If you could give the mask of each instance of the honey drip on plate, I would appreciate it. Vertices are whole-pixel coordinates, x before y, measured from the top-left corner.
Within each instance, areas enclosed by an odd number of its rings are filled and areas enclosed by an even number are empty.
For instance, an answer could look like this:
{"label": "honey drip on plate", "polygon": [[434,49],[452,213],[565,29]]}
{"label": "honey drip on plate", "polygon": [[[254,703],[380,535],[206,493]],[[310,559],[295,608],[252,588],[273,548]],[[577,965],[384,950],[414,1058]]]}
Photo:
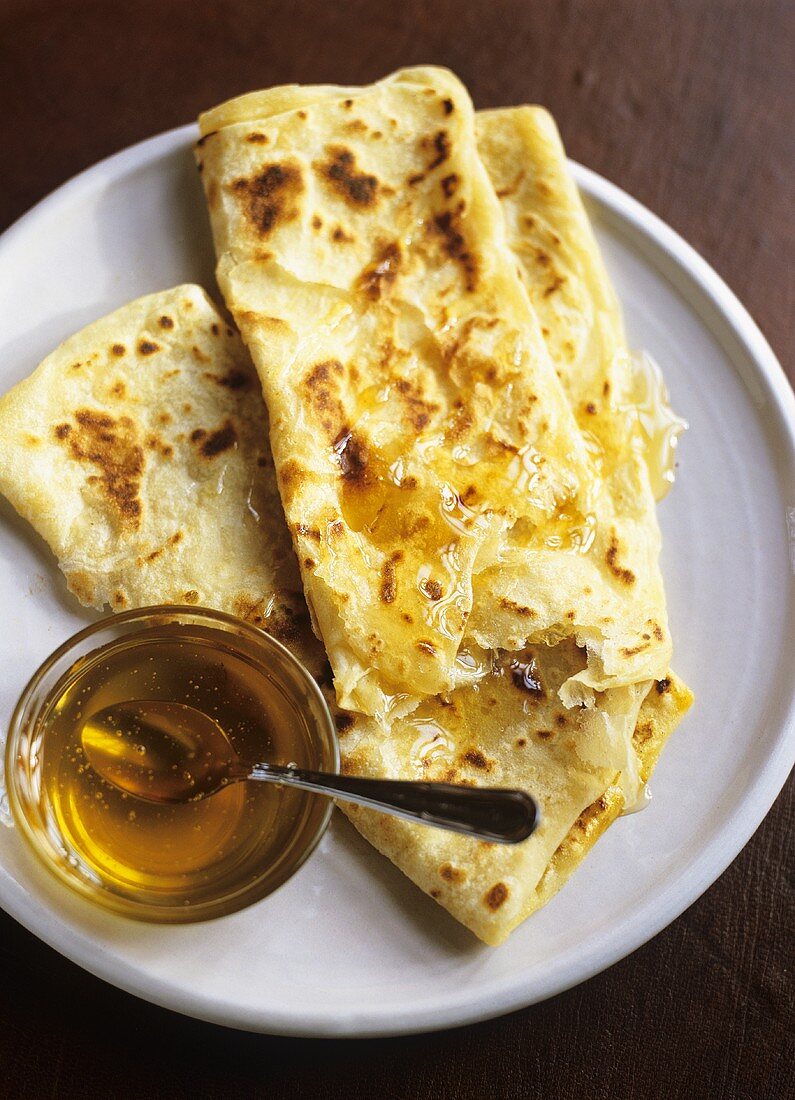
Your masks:
{"label": "honey drip on plate", "polygon": [[668,393],[660,367],[648,353],[644,351],[630,354],[631,385],[627,403],[621,409],[630,413],[636,418],[640,431],[640,440],[649,470],[652,489],[655,498],[658,502],[665,497],[675,480],[676,450],[679,435],[688,427],[687,422],[674,413],[669,403]]}

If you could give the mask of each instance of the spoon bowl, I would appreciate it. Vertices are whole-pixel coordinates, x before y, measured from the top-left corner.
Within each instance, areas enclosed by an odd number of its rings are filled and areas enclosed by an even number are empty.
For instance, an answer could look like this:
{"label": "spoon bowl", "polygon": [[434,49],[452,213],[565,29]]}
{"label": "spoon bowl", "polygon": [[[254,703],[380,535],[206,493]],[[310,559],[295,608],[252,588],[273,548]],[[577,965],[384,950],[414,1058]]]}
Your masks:
{"label": "spoon bowl", "polygon": [[82,746],[91,767],[104,779],[135,797],[157,802],[178,803],[200,799],[216,792],[234,778],[243,778],[247,773],[225,733],[209,715],[186,704],[154,699],[129,701],[104,708],[88,718],[81,731]]}

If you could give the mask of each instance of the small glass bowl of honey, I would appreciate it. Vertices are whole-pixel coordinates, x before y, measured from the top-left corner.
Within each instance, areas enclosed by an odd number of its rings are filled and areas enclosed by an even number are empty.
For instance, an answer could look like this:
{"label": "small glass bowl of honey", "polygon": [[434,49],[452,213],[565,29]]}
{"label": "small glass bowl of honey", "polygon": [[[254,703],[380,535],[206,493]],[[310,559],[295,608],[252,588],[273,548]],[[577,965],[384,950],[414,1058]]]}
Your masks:
{"label": "small glass bowl of honey", "polygon": [[223,613],[192,607],[153,607],[123,613],[90,625],[61,646],[35,673],[16,706],[7,740],[5,771],[9,802],[16,823],[35,853],[58,878],[84,896],[127,917],[160,922],[192,922],[226,915],[265,897],[284,882],[301,866],[318,844],[329,823],[333,804],[326,798],[268,783],[237,782],[201,800],[166,805],[139,798],[110,784],[89,766],[80,733],[92,714],[132,700],[156,700],[190,707],[214,719],[226,734],[240,759],[338,772],[339,750],[333,718],[314,679],[287,649],[264,632]]}

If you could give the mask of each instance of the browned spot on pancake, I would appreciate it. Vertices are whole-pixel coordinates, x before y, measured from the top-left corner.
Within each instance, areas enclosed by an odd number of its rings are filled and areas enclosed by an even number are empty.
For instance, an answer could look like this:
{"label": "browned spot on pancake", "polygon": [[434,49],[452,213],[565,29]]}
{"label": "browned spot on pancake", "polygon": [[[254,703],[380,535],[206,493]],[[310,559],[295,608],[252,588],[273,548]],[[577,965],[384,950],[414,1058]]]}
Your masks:
{"label": "browned spot on pancake", "polygon": [[212,335],[216,336],[216,337],[220,335],[220,327],[215,321],[210,325]]}
{"label": "browned spot on pancake", "polygon": [[359,278],[359,286],[370,300],[378,300],[386,293],[396,280],[400,266],[402,256],[400,247],[397,241],[379,245],[374,261],[363,270]]}
{"label": "browned spot on pancake", "polygon": [[389,604],[394,602],[397,594],[397,585],[395,565],[404,557],[401,551],[396,551],[382,563],[380,574],[380,581],[379,596],[382,602]]}
{"label": "browned spot on pancake", "polygon": [[410,625],[414,623],[413,617],[407,612],[402,612],[401,617],[403,621]]}
{"label": "browned spot on pancake", "polygon": [[126,354],[126,348],[124,344],[118,343],[114,343],[111,347],[111,352],[115,357],[120,357]]}
{"label": "browned spot on pancake", "polygon": [[543,295],[545,298],[550,296],[558,290],[566,281],[564,276],[559,275],[555,275],[551,283],[544,290]]}
{"label": "browned spot on pancake", "polygon": [[25,441],[29,446],[34,447],[38,447],[42,442],[41,438],[37,436],[30,433],[25,433]]}
{"label": "browned spot on pancake", "polygon": [[212,458],[236,445],[237,441],[237,436],[234,426],[228,419],[222,426],[208,433],[203,429],[196,429],[191,434],[191,440],[199,445],[200,453],[207,458]]}
{"label": "browned spot on pancake", "polygon": [[441,102],[443,111],[445,115],[450,115],[454,110],[454,106],[453,101],[449,98],[444,98]]}
{"label": "browned spot on pancake", "polygon": [[164,314],[159,318],[158,323],[161,328],[166,329],[173,329],[174,325],[173,319],[169,316]]}
{"label": "browned spot on pancake", "polygon": [[338,243],[353,243],[354,237],[343,229],[341,226],[336,226],[332,232],[332,239]]}
{"label": "browned spot on pancake", "polygon": [[204,377],[209,380],[214,382],[220,386],[232,390],[239,390],[247,388],[250,384],[251,378],[247,372],[236,368],[232,368],[223,375],[217,375],[211,372],[204,372]]}
{"label": "browned spot on pancake", "polygon": [[459,182],[459,178],[454,172],[441,180],[441,187],[444,194],[448,199],[453,196],[458,187]]}
{"label": "browned spot on pancake", "polygon": [[111,395],[118,398],[123,398],[126,392],[126,388],[123,381],[117,380],[112,386],[110,390]]}
{"label": "browned spot on pancake", "polygon": [[568,719],[566,715],[562,713],[558,713],[555,718],[556,723],[560,728],[566,727],[568,723]]}
{"label": "browned spot on pancake", "polygon": [[443,247],[448,256],[461,266],[467,291],[472,292],[477,287],[478,265],[476,257],[467,247],[465,239],[460,230],[460,216],[456,213],[449,210],[435,216],[433,223],[434,230],[442,239]]}
{"label": "browned spot on pancake", "polygon": [[312,570],[316,567],[316,562],[310,557],[305,557],[303,563],[304,567],[308,570]]}
{"label": "browned spot on pancake", "polygon": [[199,595],[198,591],[194,589],[191,589],[184,592],[181,597],[184,603],[189,604],[195,604],[199,602]]}
{"label": "browned spot on pancake", "polygon": [[306,473],[299,463],[294,459],[288,459],[281,467],[278,473],[278,477],[280,489],[286,504],[291,502],[296,492],[306,477]]}
{"label": "browned spot on pancake", "polygon": [[622,567],[619,563],[618,559],[620,548],[617,537],[613,533],[605,558],[608,567],[615,577],[628,585],[634,583],[636,578],[633,572],[627,568]]}
{"label": "browned spot on pancake", "polygon": [[305,189],[299,166],[291,162],[270,164],[252,178],[238,178],[231,185],[232,190],[241,196],[246,216],[261,236],[266,236],[278,225],[293,220],[299,213],[297,200]]}
{"label": "browned spot on pancake", "polygon": [[430,145],[434,154],[433,158],[427,166],[426,171],[432,171],[443,163],[449,156],[451,151],[451,147],[448,135],[445,130],[440,130],[434,135],[432,139],[424,138],[421,145],[426,148]]}
{"label": "browned spot on pancake", "polygon": [[344,109],[351,109],[353,105],[353,99],[347,97],[341,104]]}
{"label": "browned spot on pancake", "polygon": [[424,595],[429,599],[433,601],[437,601],[442,598],[443,590],[441,583],[437,580],[426,578],[421,582],[419,587]]}
{"label": "browned spot on pancake", "polygon": [[302,523],[294,525],[294,530],[296,534],[312,540],[318,543],[321,543],[321,535],[319,529],[312,527]]}
{"label": "browned spot on pancake", "polygon": [[434,645],[430,641],[424,640],[418,640],[416,643],[416,649],[423,654],[433,657],[437,655],[437,651]]}
{"label": "browned spot on pancake", "polygon": [[632,647],[622,647],[620,651],[622,655],[629,658],[639,654],[649,648],[648,642],[644,642]]}
{"label": "browned spot on pancake", "polygon": [[267,144],[269,140],[267,135],[258,131],[250,132],[246,137],[246,141],[252,144]]}
{"label": "browned spot on pancake", "polygon": [[331,189],[351,205],[364,208],[372,206],[377,202],[379,182],[375,176],[357,169],[355,154],[342,146],[329,146],[326,150],[329,160],[315,164],[316,169],[328,183]]}
{"label": "browned spot on pancake", "polygon": [[317,230],[321,229],[323,224],[322,218],[319,215],[315,214],[311,220],[312,227]]}
{"label": "browned spot on pancake", "polygon": [[642,745],[653,737],[655,730],[654,724],[650,720],[646,720],[638,722],[633,733],[633,742],[639,745]]}
{"label": "browned spot on pancake", "polygon": [[192,345],[191,350],[194,357],[199,363],[211,363],[211,357],[207,355],[196,345]]}
{"label": "browned spot on pancake", "polygon": [[537,664],[535,658],[531,657],[524,661],[514,658],[510,663],[510,668],[513,684],[519,689],[535,696],[541,696],[545,694]]}
{"label": "browned spot on pancake", "polygon": [[441,895],[441,891],[433,887],[429,892],[431,898],[437,900]]}
{"label": "browned spot on pancake", "polygon": [[585,406],[585,411],[590,415],[595,415],[597,412],[597,408],[596,404],[592,402],[588,402]]}
{"label": "browned spot on pancake", "polygon": [[499,909],[508,897],[509,893],[508,887],[502,882],[498,882],[490,888],[490,889],[484,896],[483,900],[486,906],[493,911]]}
{"label": "browned spot on pancake", "polygon": [[138,494],[144,467],[144,452],[138,441],[134,423],[130,418],[123,416],[117,419],[97,410],[83,409],[74,413],[77,426],[74,430],[67,424],[56,426],[55,433],[58,439],[67,440],[72,457],[77,460],[87,462],[98,468],[100,475],[89,480],[93,484],[99,484],[124,525],[136,530],[139,526],[142,507]]}
{"label": "browned spot on pancake", "polygon": [[397,378],[394,382],[394,391],[399,394],[404,407],[406,416],[415,432],[421,432],[428,424],[435,413],[439,411],[440,406],[427,400],[422,390],[416,382],[406,378]]}
{"label": "browned spot on pancake", "polygon": [[345,525],[341,520],[337,519],[328,525],[327,529],[329,536],[334,537],[342,535],[345,530]]}
{"label": "browned spot on pancake", "polygon": [[554,737],[554,732],[550,730],[544,729],[539,729],[534,731],[536,737],[541,740],[544,741],[548,740]]}
{"label": "browned spot on pancake", "polygon": [[113,595],[113,603],[115,607],[122,608],[127,606],[128,600],[127,596],[121,589],[117,589]]}
{"label": "browned spot on pancake", "polygon": [[361,133],[366,131],[367,127],[363,120],[359,119],[352,119],[344,124],[343,129],[347,132],[355,133],[357,132]]}
{"label": "browned spot on pancake", "polygon": [[609,381],[605,381],[603,384],[602,391],[604,396],[607,397],[609,396],[611,387]]}
{"label": "browned spot on pancake", "polygon": [[337,391],[338,378],[344,374],[344,368],[340,360],[330,359],[316,364],[304,379],[303,388],[311,406],[322,426],[332,439],[337,439],[344,430],[345,415],[343,406]]}
{"label": "browned spot on pancake", "polygon": [[440,876],[446,881],[452,883],[463,883],[467,877],[465,871],[452,865],[447,861],[440,866],[439,871]]}
{"label": "browned spot on pancake", "polygon": [[662,695],[670,691],[671,685],[671,679],[666,677],[655,682],[655,686],[658,694]]}
{"label": "browned spot on pancake", "polygon": [[337,456],[342,477],[351,485],[362,485],[369,481],[368,466],[370,455],[368,443],[352,432],[344,428],[334,443],[333,448]]}
{"label": "browned spot on pancake", "polygon": [[506,597],[501,597],[499,601],[499,606],[504,610],[522,617],[531,618],[536,617],[537,613],[534,609],[521,605]]}
{"label": "browned spot on pancake", "polygon": [[144,556],[136,559],[139,566],[145,563],[150,563],[158,559],[167,548],[175,546],[182,540],[183,536],[182,532],[178,531],[169,537],[163,545]]}
{"label": "browned spot on pancake", "polygon": [[521,748],[526,746],[526,739],[522,737],[517,739],[515,743],[517,747]]}
{"label": "browned spot on pancake", "polygon": [[424,180],[426,174],[423,172],[411,173],[407,178],[406,181],[409,186],[414,186]]}
{"label": "browned spot on pancake", "polygon": [[153,341],[143,339],[138,342],[137,349],[140,354],[146,356],[152,355],[161,349],[159,345]]}
{"label": "browned spot on pancake", "polygon": [[470,749],[465,752],[462,756],[462,761],[477,769],[487,771],[491,770],[491,764],[480,750]]}
{"label": "browned spot on pancake", "polygon": [[162,425],[166,425],[172,422],[173,419],[171,415],[168,411],[163,411],[158,414],[157,421]]}
{"label": "browned spot on pancake", "polygon": [[653,634],[657,641],[662,641],[664,637],[662,629],[657,623],[653,622],[653,620],[649,620],[649,621],[653,628]]}
{"label": "browned spot on pancake", "polygon": [[574,610],[570,610],[565,613],[566,619],[573,622],[576,617],[576,613]]}

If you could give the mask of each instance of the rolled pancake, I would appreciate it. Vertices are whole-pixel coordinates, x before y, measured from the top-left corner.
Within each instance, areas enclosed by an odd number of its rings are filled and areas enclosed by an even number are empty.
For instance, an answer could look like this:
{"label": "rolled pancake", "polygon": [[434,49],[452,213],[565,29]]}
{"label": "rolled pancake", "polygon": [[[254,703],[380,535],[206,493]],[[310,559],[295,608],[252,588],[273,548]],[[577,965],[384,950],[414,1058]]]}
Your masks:
{"label": "rolled pancake", "polygon": [[225,610],[264,627],[283,641],[300,644],[303,659],[317,672],[325,662],[322,648],[311,633],[292,546],[284,523],[267,439],[268,425],[257,377],[238,335],[229,327],[201,288],[188,285],[137,299],[71,337],[43,361],[36,371],[0,400],[0,490],[49,544],[72,592],[87,606],[117,610],[157,603],[201,604]]}
{"label": "rolled pancake", "polygon": [[[588,661],[567,701],[592,701],[592,690],[650,680],[666,670],[671,648],[651,539],[632,570],[612,512],[601,517],[597,471],[563,393],[507,243],[498,201],[477,154],[472,106],[461,84],[445,70],[425,68],[402,71],[368,88],[280,88],[243,97],[203,115],[198,153],[219,260],[218,280],[257,365],[271,417],[271,440],[284,504],[313,617],[329,653],[340,705],[380,717],[409,712],[421,698],[476,679],[482,668],[476,642],[492,650],[575,636],[587,645]],[[503,579],[497,589],[502,609],[487,632],[483,614],[467,628],[482,574],[491,568]],[[516,579],[533,576],[532,600]],[[599,553],[586,552],[599,531]]]}

